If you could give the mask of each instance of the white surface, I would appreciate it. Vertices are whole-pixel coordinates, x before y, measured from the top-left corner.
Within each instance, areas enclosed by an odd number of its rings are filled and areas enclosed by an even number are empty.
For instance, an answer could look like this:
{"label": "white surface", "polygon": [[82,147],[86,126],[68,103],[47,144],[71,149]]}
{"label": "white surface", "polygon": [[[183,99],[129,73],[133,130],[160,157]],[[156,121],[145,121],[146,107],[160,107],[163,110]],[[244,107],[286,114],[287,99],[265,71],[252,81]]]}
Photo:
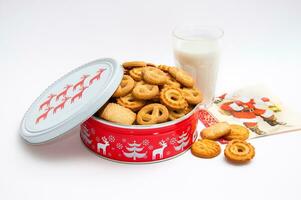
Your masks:
{"label": "white surface", "polygon": [[89,152],[80,142],[78,132],[46,145],[40,146],[30,146],[22,141],[17,132],[23,115],[34,99],[53,81],[76,66],[101,57],[114,57],[121,61],[134,59],[154,61],[158,63],[172,64],[171,30],[177,24],[194,21],[207,25],[217,25],[225,29],[223,56],[218,81],[218,91],[236,89],[242,86],[260,82],[274,89],[283,101],[289,103],[300,112],[300,81],[301,23],[301,1],[258,1],[188,1],[63,1],[8,1],[0,0],[0,54],[1,114],[2,136],[0,142],[1,169],[0,174],[0,199],[164,199],[276,199],[301,199],[300,189],[301,167],[301,131],[253,140],[252,144],[256,147],[256,157],[250,164],[243,166],[231,165],[224,160],[223,155],[209,160],[195,158],[188,152],[182,156],[169,161],[150,165],[127,165],[110,162],[102,159]]}

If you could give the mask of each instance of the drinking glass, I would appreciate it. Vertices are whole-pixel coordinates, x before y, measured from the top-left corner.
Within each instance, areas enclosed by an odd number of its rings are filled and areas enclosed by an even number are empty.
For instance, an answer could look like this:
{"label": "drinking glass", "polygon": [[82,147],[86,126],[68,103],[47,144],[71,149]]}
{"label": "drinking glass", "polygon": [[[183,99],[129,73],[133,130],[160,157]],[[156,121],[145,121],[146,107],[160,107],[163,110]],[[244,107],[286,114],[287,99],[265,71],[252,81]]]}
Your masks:
{"label": "drinking glass", "polygon": [[175,28],[173,32],[173,49],[175,60],[176,65],[184,70],[193,76],[194,80],[196,80],[196,86],[200,89],[202,93],[204,98],[203,103],[205,107],[209,107],[212,103],[215,96],[215,92],[220,56],[221,51],[220,48],[220,40],[223,36],[223,32],[220,28],[214,27],[195,25],[183,25]]}

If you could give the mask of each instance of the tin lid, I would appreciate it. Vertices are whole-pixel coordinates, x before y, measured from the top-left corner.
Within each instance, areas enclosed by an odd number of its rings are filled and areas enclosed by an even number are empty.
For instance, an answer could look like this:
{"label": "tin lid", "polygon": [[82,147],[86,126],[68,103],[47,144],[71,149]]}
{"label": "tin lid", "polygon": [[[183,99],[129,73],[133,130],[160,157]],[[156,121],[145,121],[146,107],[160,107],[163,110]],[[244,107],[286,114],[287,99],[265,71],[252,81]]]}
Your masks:
{"label": "tin lid", "polygon": [[53,139],[65,133],[80,124],[91,116],[103,105],[107,102],[119,85],[122,80],[123,72],[122,68],[115,60],[108,58],[93,61],[77,68],[56,81],[43,92],[33,103],[25,114],[20,127],[20,134],[27,142],[36,144],[45,142]]}

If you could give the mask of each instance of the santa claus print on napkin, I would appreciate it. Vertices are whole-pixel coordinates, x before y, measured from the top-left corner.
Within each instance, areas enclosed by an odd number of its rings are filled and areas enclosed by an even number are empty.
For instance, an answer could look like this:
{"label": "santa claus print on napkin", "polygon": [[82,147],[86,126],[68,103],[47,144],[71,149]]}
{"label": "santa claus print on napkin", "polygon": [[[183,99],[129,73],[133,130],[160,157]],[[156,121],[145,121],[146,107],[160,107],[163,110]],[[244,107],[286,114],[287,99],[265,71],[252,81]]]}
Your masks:
{"label": "santa claus print on napkin", "polygon": [[296,130],[301,129],[301,121],[299,116],[291,110],[283,105],[281,102],[266,89],[263,87],[253,86],[255,87],[250,87],[239,90],[233,93],[225,93],[215,98],[213,105],[208,109],[209,113],[213,115],[218,121],[226,121],[233,124],[239,124],[243,125],[249,129],[251,133],[249,138],[251,138]]}

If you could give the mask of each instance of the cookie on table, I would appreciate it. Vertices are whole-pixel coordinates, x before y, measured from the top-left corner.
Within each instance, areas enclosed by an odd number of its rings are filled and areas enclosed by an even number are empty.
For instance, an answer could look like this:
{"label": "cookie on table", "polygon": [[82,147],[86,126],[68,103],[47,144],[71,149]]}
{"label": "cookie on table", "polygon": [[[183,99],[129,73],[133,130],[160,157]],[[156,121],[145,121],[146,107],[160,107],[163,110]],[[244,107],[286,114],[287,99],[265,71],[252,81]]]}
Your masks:
{"label": "cookie on table", "polygon": [[114,103],[110,103],[106,105],[106,106],[101,112],[99,117],[108,121],[117,123],[125,125],[132,125],[136,119],[136,113],[129,109],[119,105],[119,104]]}
{"label": "cookie on table", "polygon": [[220,154],[221,150],[221,149],[220,145],[216,142],[211,140],[205,139],[201,139],[203,140],[198,140],[192,144],[191,150],[192,154],[198,157],[205,158],[211,158],[215,157]]}
{"label": "cookie on table", "polygon": [[249,161],[254,158],[255,154],[255,149],[251,144],[246,142],[247,141],[239,140],[231,140],[227,145],[224,151],[224,154],[226,158],[230,161],[240,163],[244,163]]}
{"label": "cookie on table", "polygon": [[228,140],[228,141],[236,139],[241,140],[247,140],[249,137],[249,130],[245,127],[241,125],[233,124],[231,124],[230,127],[230,133],[223,138],[227,140]]}
{"label": "cookie on table", "polygon": [[201,133],[201,137],[204,139],[216,140],[229,134],[231,129],[230,130],[230,125],[226,122],[220,122],[202,130]]}

